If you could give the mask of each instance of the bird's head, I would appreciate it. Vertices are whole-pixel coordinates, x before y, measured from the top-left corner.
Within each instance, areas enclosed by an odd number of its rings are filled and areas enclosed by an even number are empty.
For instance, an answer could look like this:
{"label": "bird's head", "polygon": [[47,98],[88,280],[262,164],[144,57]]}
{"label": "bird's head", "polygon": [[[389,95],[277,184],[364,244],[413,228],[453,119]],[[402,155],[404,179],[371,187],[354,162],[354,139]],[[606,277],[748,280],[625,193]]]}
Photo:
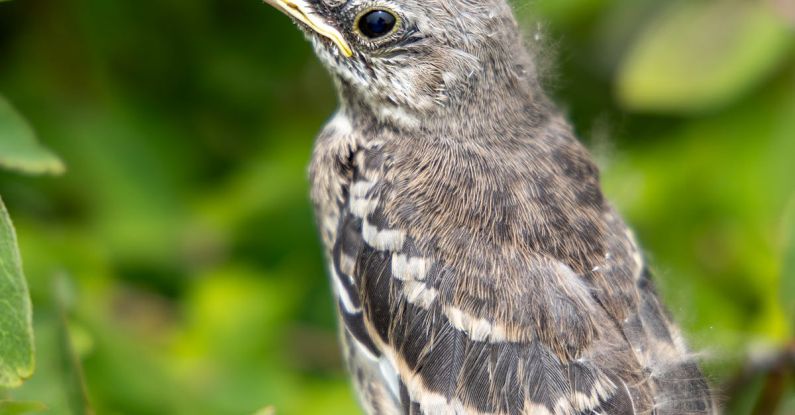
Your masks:
{"label": "bird's head", "polygon": [[503,88],[516,90],[532,82],[532,62],[522,45],[521,36],[509,5],[502,0],[265,0],[291,17],[307,35],[321,61],[327,66],[337,82],[344,106],[356,106],[358,111],[367,111],[379,118],[407,124],[428,117],[435,117],[452,112],[462,113],[461,107],[479,100],[478,91]]}

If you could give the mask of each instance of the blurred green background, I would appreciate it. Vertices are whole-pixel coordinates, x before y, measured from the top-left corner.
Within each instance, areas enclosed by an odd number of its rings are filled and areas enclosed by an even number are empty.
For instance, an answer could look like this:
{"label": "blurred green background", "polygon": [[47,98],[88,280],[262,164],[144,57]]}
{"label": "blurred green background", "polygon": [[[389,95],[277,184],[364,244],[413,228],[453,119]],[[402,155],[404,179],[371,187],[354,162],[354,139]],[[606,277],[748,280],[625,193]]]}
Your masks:
{"label": "blurred green background", "polygon": [[[0,191],[15,222],[34,304],[38,372],[20,389],[3,393],[7,398],[42,401],[52,414],[84,413],[74,362],[82,365],[89,403],[97,414],[255,414],[359,414],[345,376],[336,343],[334,311],[307,194],[306,168],[314,135],[335,108],[335,94],[327,75],[289,19],[257,1],[196,0],[16,0],[0,3],[0,92],[29,120],[41,141],[61,156],[69,171],[60,177],[32,177],[0,171]],[[607,194],[631,222],[655,267],[659,288],[695,350],[699,350],[728,414],[795,414],[795,383],[786,350],[795,356],[795,4],[792,0],[524,0],[515,4],[541,65],[547,87],[600,162]],[[69,344],[77,359],[71,362],[64,344]]]}

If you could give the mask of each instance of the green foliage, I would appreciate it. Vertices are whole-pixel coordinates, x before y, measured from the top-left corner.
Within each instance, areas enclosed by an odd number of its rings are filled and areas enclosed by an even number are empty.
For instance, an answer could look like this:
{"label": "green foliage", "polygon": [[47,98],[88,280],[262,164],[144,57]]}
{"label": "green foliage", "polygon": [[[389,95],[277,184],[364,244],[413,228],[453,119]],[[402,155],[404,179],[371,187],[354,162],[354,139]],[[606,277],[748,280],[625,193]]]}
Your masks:
{"label": "green foliage", "polygon": [[[18,387],[34,373],[35,364],[31,301],[29,296],[27,283],[23,274],[22,264],[14,228],[2,199],[0,197],[0,299],[0,380],[0,389]],[[24,118],[19,115],[2,95],[0,95],[0,167],[30,174],[61,174],[65,169],[60,159],[37,142],[33,131]],[[18,414],[41,411],[47,407],[40,403],[4,400],[0,402],[0,414]]]}
{"label": "green foliage", "polygon": [[781,277],[781,282],[779,291],[786,319],[790,324],[790,330],[795,333],[795,228],[795,193],[789,204],[786,216],[782,222],[782,227],[784,235],[783,244],[783,267]]}
{"label": "green foliage", "polygon": [[22,402],[0,401],[0,415],[22,415],[41,412],[47,409],[46,405],[36,402]]}
{"label": "green foliage", "polygon": [[15,387],[20,386],[24,379],[32,375],[34,368],[33,341],[31,306],[26,283],[22,271],[20,257],[16,242],[16,238],[12,224],[4,204],[0,198],[0,299],[0,364],[0,387]]}
{"label": "green foliage", "polygon": [[[12,388],[19,387],[25,379],[33,374],[35,364],[31,301],[29,296],[27,283],[24,276],[14,228],[2,199],[0,199],[0,296],[3,300],[0,304],[0,388]],[[52,153],[37,143],[32,130],[27,123],[0,94],[0,166],[30,174],[46,173],[59,174],[64,170],[63,163]],[[18,402],[6,400],[0,402],[0,414],[18,414],[44,410],[45,406],[37,402]]]}
{"label": "green foliage", "polygon": [[677,0],[669,3],[659,16],[651,20],[630,49],[618,74],[618,95],[623,104],[633,110],[677,113],[700,112],[722,107],[735,100],[771,73],[787,55],[793,42],[792,29],[764,2],[749,2],[737,0],[703,2],[684,0]]}
{"label": "green foliage", "polygon": [[[57,178],[0,173],[0,191],[13,214],[35,310],[36,375],[2,398],[44,402],[53,414],[101,413],[198,415],[233,414],[358,414],[338,350],[333,305],[307,195],[306,166],[314,135],[336,106],[332,85],[299,32],[285,17],[258,2],[64,0],[41,5],[29,0],[0,5],[0,88],[69,167],[69,173]],[[764,11],[783,2],[611,0],[542,0],[516,2],[534,48],[557,51],[542,56],[546,84],[602,164],[605,190],[636,231],[654,266],[657,284],[692,346],[703,353],[711,377],[718,386],[732,384],[751,351],[778,350],[793,339],[795,264],[792,236],[795,193],[795,53],[790,29],[779,20],[787,13]],[[734,388],[728,397],[727,414],[749,414],[767,385],[765,371]],[[792,413],[795,394],[787,389],[777,414]],[[69,275],[69,283],[53,288],[54,275]],[[56,166],[50,157],[35,156],[37,166]],[[38,148],[28,138],[22,148]]]}
{"label": "green foliage", "polygon": [[81,363],[74,350],[73,339],[68,326],[68,310],[70,306],[70,281],[64,274],[55,278],[53,291],[56,310],[60,323],[58,327],[58,345],[62,374],[62,383],[70,412],[74,415],[89,415],[93,413],[88,397]]}
{"label": "green foliage", "polygon": [[33,131],[26,121],[14,110],[4,97],[0,94],[0,167],[16,170],[26,173],[31,173],[35,174],[44,173],[60,174],[65,170],[64,165],[58,157],[48,150],[37,143]]}

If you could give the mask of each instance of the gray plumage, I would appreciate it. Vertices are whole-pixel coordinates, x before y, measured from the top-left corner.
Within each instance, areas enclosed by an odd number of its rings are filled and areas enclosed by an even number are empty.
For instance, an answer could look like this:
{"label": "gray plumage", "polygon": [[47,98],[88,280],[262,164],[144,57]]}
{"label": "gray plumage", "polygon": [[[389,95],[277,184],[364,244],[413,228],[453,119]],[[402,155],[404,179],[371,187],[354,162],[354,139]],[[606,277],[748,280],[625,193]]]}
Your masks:
{"label": "gray plumage", "polygon": [[[313,199],[339,305],[340,326],[346,357],[364,409],[371,414],[705,414],[715,412],[708,386],[680,334],[659,301],[635,238],[601,193],[597,167],[538,85],[536,70],[508,4],[503,0],[268,0],[295,18],[332,74],[339,91],[341,107],[318,137],[310,168]],[[394,30],[374,38],[363,34],[360,21],[370,10],[384,10],[396,18]]]}

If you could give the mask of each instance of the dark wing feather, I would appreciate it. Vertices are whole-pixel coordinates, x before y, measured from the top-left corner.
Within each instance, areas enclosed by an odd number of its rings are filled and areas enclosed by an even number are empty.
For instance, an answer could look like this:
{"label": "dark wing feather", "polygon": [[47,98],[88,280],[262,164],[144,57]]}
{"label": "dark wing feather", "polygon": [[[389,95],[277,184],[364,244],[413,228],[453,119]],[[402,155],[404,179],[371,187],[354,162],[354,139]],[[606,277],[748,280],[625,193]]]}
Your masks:
{"label": "dark wing feather", "polygon": [[[447,414],[581,414],[708,413],[711,407],[708,389],[696,365],[681,344],[642,271],[642,260],[629,232],[612,211],[603,205],[592,207],[602,219],[572,220],[554,209],[540,210],[540,221],[550,222],[535,231],[534,240],[548,233],[550,238],[565,238],[567,232],[598,232],[602,255],[598,262],[577,250],[576,243],[550,240],[547,248],[513,249],[500,235],[519,235],[509,225],[486,216],[472,222],[477,213],[465,212],[470,198],[502,210],[502,215],[518,215],[500,192],[467,194],[460,205],[428,205],[432,197],[407,197],[401,189],[424,188],[388,173],[391,160],[376,147],[358,153],[349,195],[342,212],[332,256],[340,293],[359,297],[340,304],[346,330],[363,348],[388,365],[397,378],[393,394],[400,400],[404,413]],[[435,217],[448,222],[438,233],[428,233],[429,227],[412,227],[406,217]],[[554,203],[565,203],[584,191],[573,190],[572,196],[541,194],[561,184],[542,178],[537,189],[542,199],[561,198]],[[468,192],[467,188],[445,189],[441,179],[437,190]],[[602,199],[581,197],[587,204]],[[456,220],[468,214],[470,222]]]}
{"label": "dark wing feather", "polygon": [[[374,207],[361,218],[351,212],[360,209],[348,207],[344,212],[334,252],[335,275],[353,281],[360,295],[361,313],[344,319],[347,331],[367,349],[374,343],[379,358],[387,358],[393,364],[401,382],[402,404],[406,413],[491,413],[510,414],[533,413],[574,413],[595,408],[618,393],[617,375],[607,372],[586,358],[576,361],[567,360],[539,335],[520,341],[499,340],[504,334],[493,333],[499,321],[484,319],[475,323],[454,308],[457,272],[419,249],[409,234],[391,234],[401,242],[399,247],[383,233],[392,231],[380,208]],[[347,261],[342,255],[355,259],[352,277],[345,274],[340,264]],[[387,186],[373,185],[364,197],[378,199]],[[564,311],[562,319],[576,319],[578,313],[572,310],[570,317],[564,313],[578,301],[571,301],[557,308]],[[551,300],[566,303],[565,294],[555,293]],[[561,323],[551,317],[540,324],[556,324]],[[630,352],[624,347],[614,352],[626,355]],[[366,225],[375,228],[375,234],[365,232]],[[398,249],[376,249],[391,244]],[[614,409],[611,413],[633,413],[629,410],[618,411]],[[583,357],[587,354],[573,349],[576,355]],[[547,327],[554,332],[564,327]],[[592,306],[588,308],[595,313],[599,310]],[[342,306],[343,315],[350,315]],[[575,341],[582,336],[572,335]],[[517,308],[517,315],[525,312]]]}

